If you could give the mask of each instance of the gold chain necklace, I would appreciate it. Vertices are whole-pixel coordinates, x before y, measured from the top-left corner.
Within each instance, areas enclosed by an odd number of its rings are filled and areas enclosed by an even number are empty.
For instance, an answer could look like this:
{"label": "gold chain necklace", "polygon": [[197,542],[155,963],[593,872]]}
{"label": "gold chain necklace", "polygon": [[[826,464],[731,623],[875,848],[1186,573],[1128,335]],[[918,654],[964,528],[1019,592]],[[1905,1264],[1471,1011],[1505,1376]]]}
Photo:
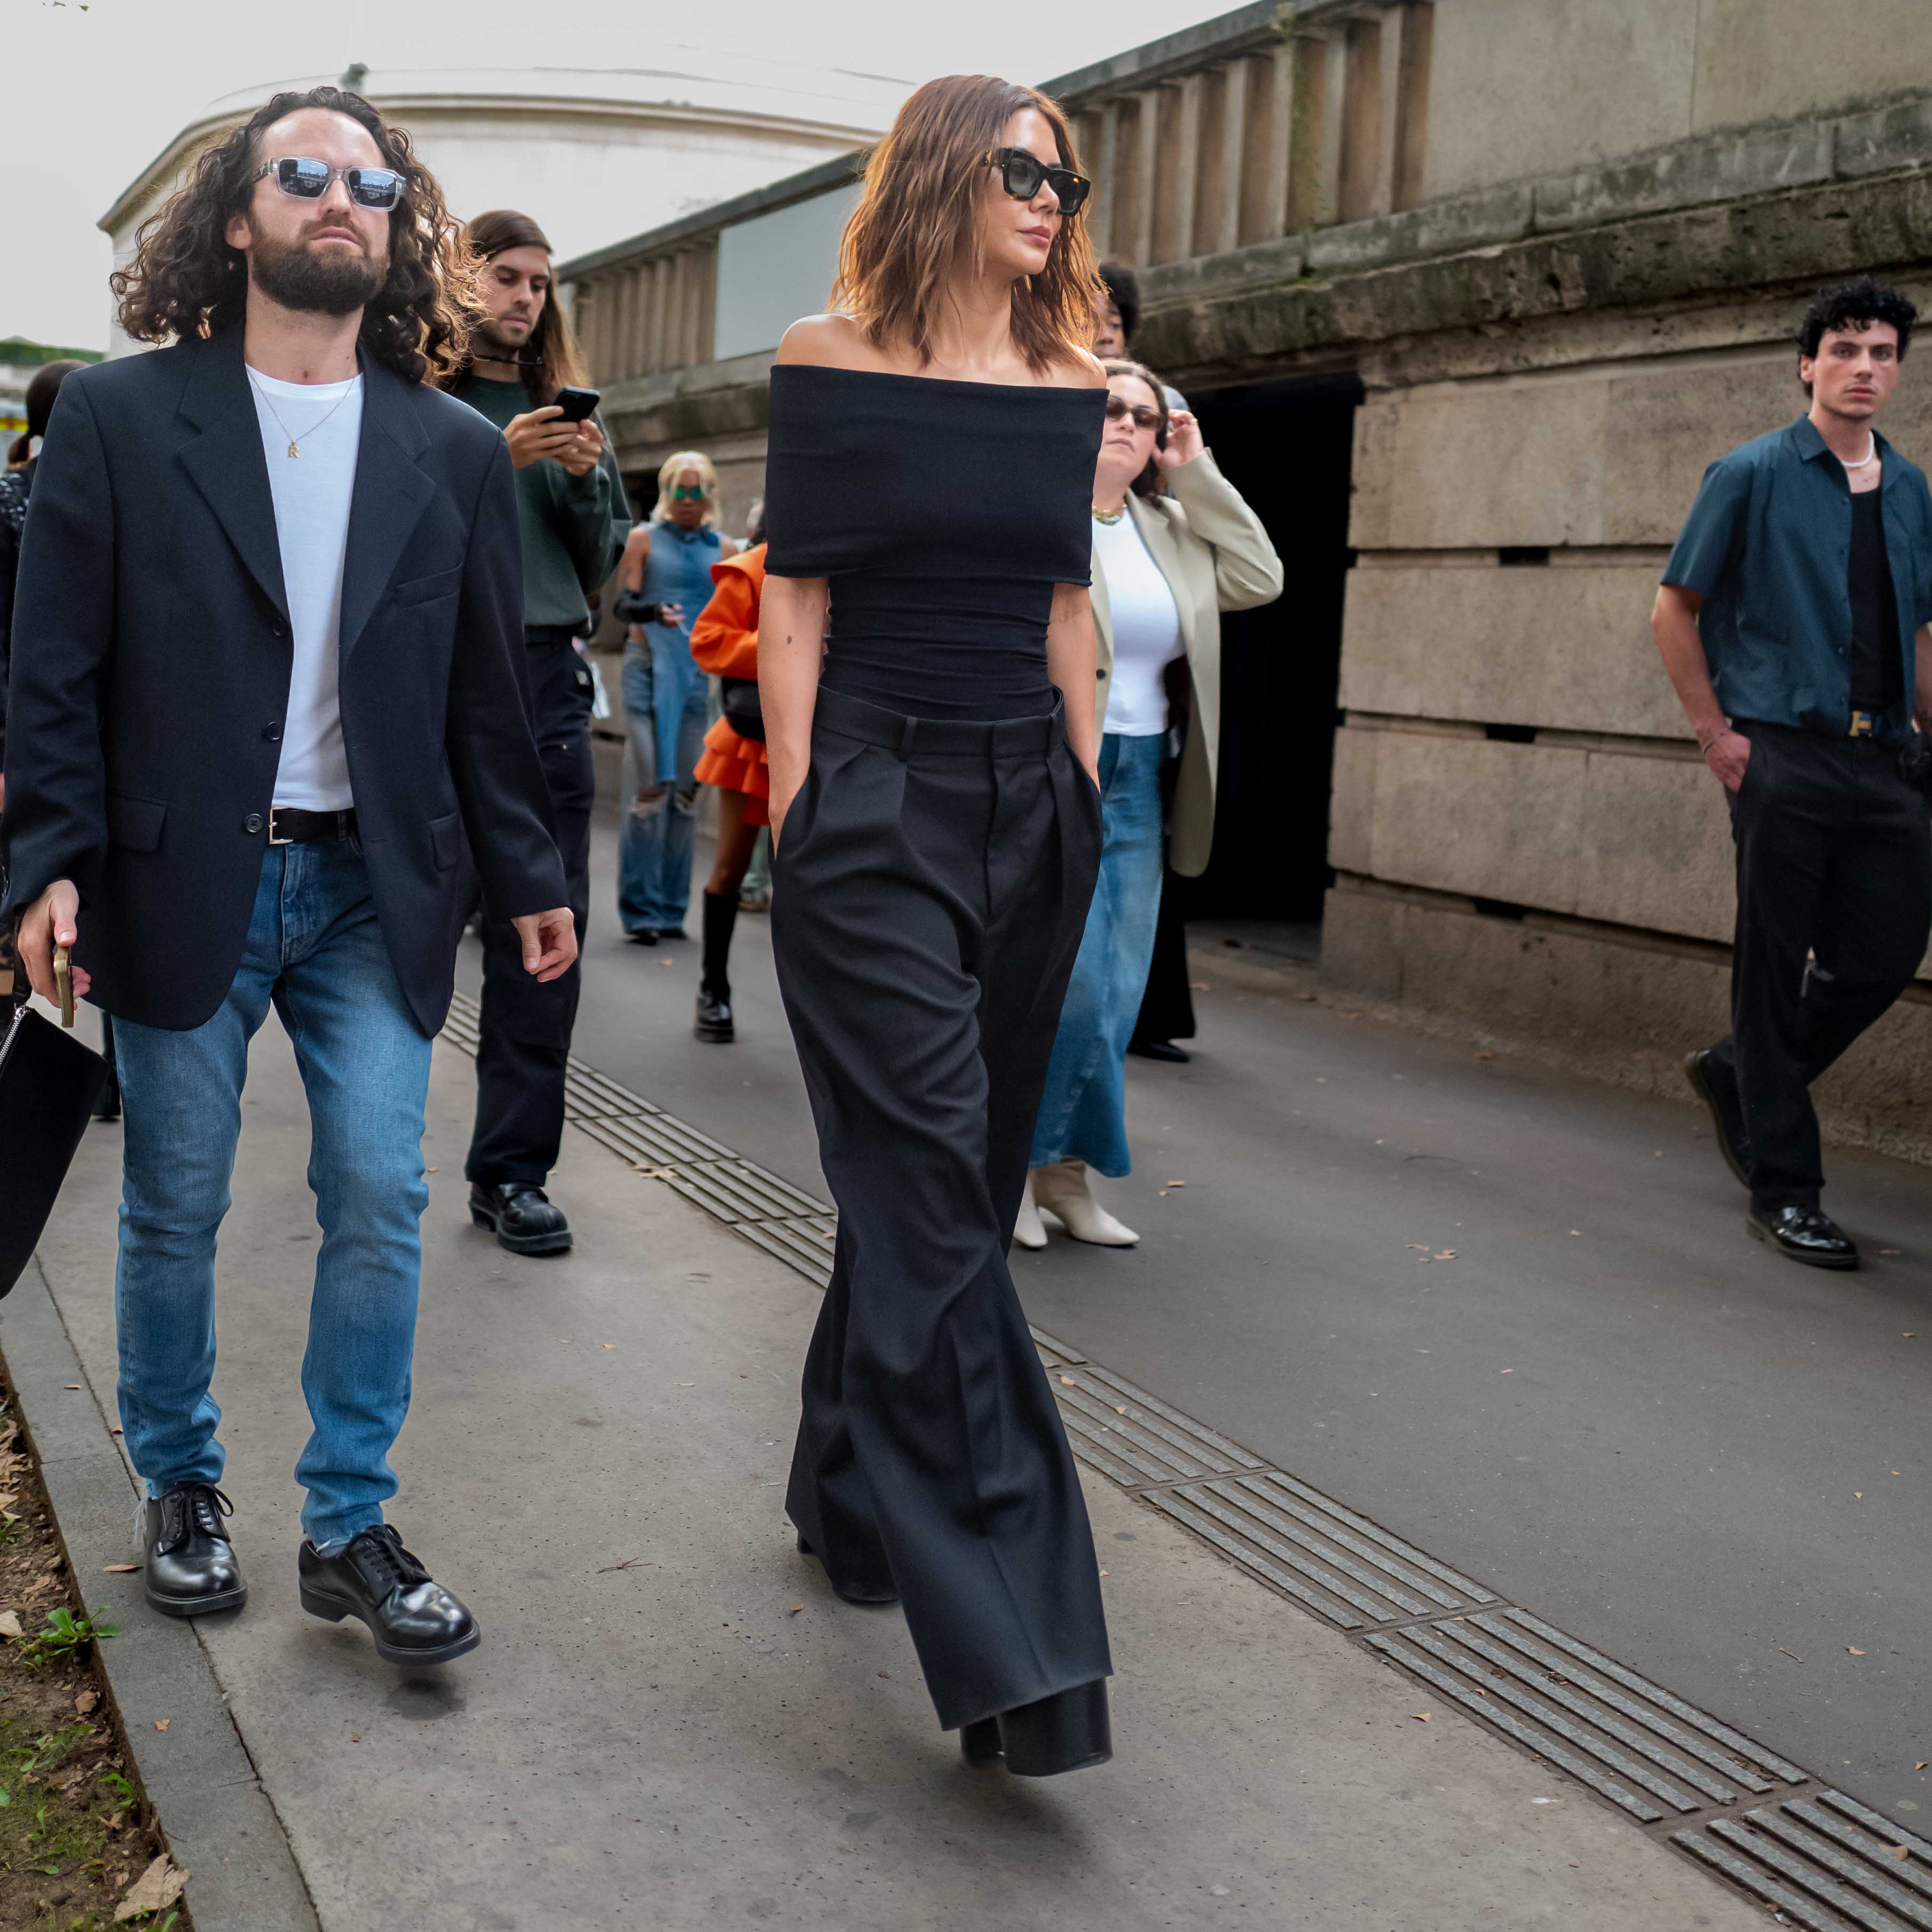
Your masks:
{"label": "gold chain necklace", "polygon": [[323,426],[342,406],[353,388],[355,379],[352,378],[340,397],[326,413],[298,438],[293,435],[280,416],[272,397],[250,370],[249,374],[251,385],[285,436],[289,437],[286,454],[290,458],[298,458],[298,441],[313,435]]}

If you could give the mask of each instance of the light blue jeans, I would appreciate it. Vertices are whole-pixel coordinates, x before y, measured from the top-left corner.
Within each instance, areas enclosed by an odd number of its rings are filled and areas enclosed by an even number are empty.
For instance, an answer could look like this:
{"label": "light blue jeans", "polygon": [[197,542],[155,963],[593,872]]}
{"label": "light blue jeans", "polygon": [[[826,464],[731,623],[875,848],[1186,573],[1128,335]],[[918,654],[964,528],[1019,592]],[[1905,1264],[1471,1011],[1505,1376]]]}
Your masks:
{"label": "light blue jeans", "polygon": [[1035,1168],[1077,1158],[1105,1177],[1119,1178],[1131,1171],[1125,1124],[1125,1060],[1151,963],[1163,873],[1160,772],[1168,740],[1165,734],[1144,736],[1103,736],[1098,766],[1102,804],[1103,840],[1100,873],[1054,1045],[1028,1165]]}
{"label": "light blue jeans", "polygon": [[[625,931],[682,928],[688,916],[699,790],[694,773],[708,721],[706,680],[694,664],[684,633],[656,622],[643,626],[648,642],[626,644],[621,684],[627,731],[622,782],[625,801],[619,856],[618,906]],[[655,800],[638,796],[662,784],[667,788]]]}
{"label": "light blue jeans", "polygon": [[225,1461],[209,1386],[215,1363],[214,1264],[218,1232],[229,1206],[249,1043],[274,1004],[290,1036],[309,1102],[312,1137],[308,1175],[322,1228],[301,1381],[314,1426],[295,1472],[307,1491],[302,1526],[316,1544],[335,1543],[378,1524],[397,1481],[386,1460],[409,1408],[420,1266],[419,1220],[428,1197],[420,1153],[432,1046],[409,1018],[383,944],[359,846],[344,837],[267,850],[241,963],[222,1007],[200,1027],[179,1032],[116,1020],[114,1036],[124,1107],[124,1178],[116,1286],[119,1409],[129,1455],[152,1496],[183,1481],[219,1482]]}

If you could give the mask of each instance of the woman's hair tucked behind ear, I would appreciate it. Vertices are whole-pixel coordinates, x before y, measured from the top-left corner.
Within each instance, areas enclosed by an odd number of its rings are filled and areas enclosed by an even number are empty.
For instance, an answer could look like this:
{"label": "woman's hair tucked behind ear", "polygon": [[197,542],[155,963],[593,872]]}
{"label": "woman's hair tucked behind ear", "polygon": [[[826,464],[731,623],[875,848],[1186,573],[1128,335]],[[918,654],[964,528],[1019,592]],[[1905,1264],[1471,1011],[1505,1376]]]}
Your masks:
{"label": "woman's hair tucked behind ear", "polygon": [[[1053,128],[1061,164],[1078,170],[1066,118],[1056,103],[1036,90],[991,76],[958,75],[928,82],[909,98],[866,165],[861,200],[844,230],[831,305],[854,315],[875,346],[901,342],[928,361],[934,328],[952,275],[974,261],[980,247],[981,197],[991,172],[982,165],[1015,112],[1031,108]],[[1094,251],[1081,213],[1064,217],[1043,270],[1014,285],[1012,326],[1015,344],[1036,372],[1075,358],[1090,346],[1100,286]]]}

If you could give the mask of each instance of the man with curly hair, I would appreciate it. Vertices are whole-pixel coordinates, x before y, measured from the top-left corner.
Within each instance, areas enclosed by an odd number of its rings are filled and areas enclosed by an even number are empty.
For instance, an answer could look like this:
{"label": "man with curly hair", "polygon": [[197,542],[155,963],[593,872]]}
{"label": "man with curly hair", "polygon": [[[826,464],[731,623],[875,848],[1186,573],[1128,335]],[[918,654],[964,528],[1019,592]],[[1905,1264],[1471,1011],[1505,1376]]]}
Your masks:
{"label": "man with curly hair", "polygon": [[1865,275],[1819,293],[1798,332],[1798,374],[1810,406],[1786,428],[1747,443],[1712,465],[1665,571],[1653,614],[1653,634],[1708,766],[1725,789],[1736,847],[1737,902],[1731,1034],[1686,1059],[1685,1075],[1712,1114],[1720,1152],[1751,1196],[1747,1231],[1790,1258],[1816,1268],[1856,1268],[1857,1245],[1822,1209],[1820,1136],[1809,1085],[1890,1007],[1916,971],[1932,928],[1932,818],[1920,782],[1925,758],[1921,734],[1932,718],[1932,501],[1924,473],[1876,434],[1874,424],[1897,385],[1918,311],[1900,292]]}
{"label": "man with curly hair", "polygon": [[229,1198],[249,1042],[274,1004],[292,1041],[309,1100],[320,1244],[301,1379],[314,1426],[296,1472],[306,1492],[297,1570],[304,1608],[329,1621],[358,1617],[388,1662],[434,1664],[474,1648],[478,1622],[382,1522],[396,1483],[386,1459],[409,1403],[425,1188],[420,1148],[433,1036],[445,1020],[459,927],[457,863],[466,830],[492,902],[515,921],[527,972],[549,981],[574,960],[574,926],[517,670],[523,618],[513,470],[501,435],[434,385],[466,347],[474,272],[436,187],[401,133],[352,93],[280,94],[206,156],[115,281],[127,332],[164,347],[76,373],[62,388],[37,477],[16,600],[7,790],[10,912],[24,912],[21,949],[36,990],[51,992],[55,946],[73,946],[75,987],[112,1016],[127,1123],[116,1300],[121,1417],[148,1498],[140,1520],[147,1601],[175,1616],[239,1606],[247,1592],[227,1530],[213,1372],[215,1242]]}

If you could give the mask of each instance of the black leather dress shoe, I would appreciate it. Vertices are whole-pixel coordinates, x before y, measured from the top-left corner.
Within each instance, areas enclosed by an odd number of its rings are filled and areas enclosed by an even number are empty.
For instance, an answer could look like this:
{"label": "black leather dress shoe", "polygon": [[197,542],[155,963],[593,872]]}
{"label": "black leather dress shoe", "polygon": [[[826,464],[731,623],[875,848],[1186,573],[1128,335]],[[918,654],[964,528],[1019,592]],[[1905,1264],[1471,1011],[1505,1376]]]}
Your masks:
{"label": "black leather dress shoe", "polygon": [[306,1539],[298,1551],[298,1589],[303,1609],[332,1623],[352,1615],[369,1628],[378,1655],[391,1664],[422,1666],[446,1663],[478,1647],[481,1630],[472,1614],[453,1594],[434,1582],[418,1559],[404,1547],[396,1529],[386,1524],[362,1532],[337,1554],[325,1557]]}
{"label": "black leather dress shoe", "polygon": [[713,1043],[730,1043],[735,1040],[734,1020],[728,992],[722,994],[702,986],[697,997],[694,1030],[697,1039]]}
{"label": "black leather dress shoe", "polygon": [[208,1484],[191,1483],[177,1485],[146,1504],[143,1592],[148,1604],[165,1615],[185,1617],[238,1608],[246,1602],[248,1591],[223,1520],[233,1513],[232,1505],[220,1490]]}
{"label": "black leather dress shoe", "polygon": [[1859,1253],[1855,1243],[1820,1208],[1791,1205],[1768,1210],[1750,1210],[1746,1221],[1747,1232],[1791,1258],[1814,1267],[1840,1270],[1856,1269],[1859,1264]]}
{"label": "black leather dress shoe", "polygon": [[1191,1054],[1171,1042],[1165,1040],[1147,1040],[1130,1042],[1126,1050],[1130,1054],[1159,1062],[1184,1064],[1191,1062]]}
{"label": "black leather dress shoe", "polygon": [[566,1217],[534,1183],[511,1182],[488,1186],[472,1185],[470,1199],[473,1223],[495,1232],[499,1245],[511,1252],[524,1255],[543,1255],[568,1251],[573,1243]]}
{"label": "black leather dress shoe", "polygon": [[962,1758],[966,1764],[974,1768],[1004,1763],[1004,1749],[999,1731],[997,1716],[962,1726],[959,1733]]}
{"label": "black leather dress shoe", "polygon": [[641,927],[628,931],[626,936],[628,941],[645,946],[653,946],[658,943],[660,934],[658,928],[647,927]]}
{"label": "black leather dress shoe", "polygon": [[1750,1153],[1741,1104],[1733,1078],[1726,1077],[1721,1068],[1713,1061],[1712,1049],[1699,1049],[1688,1054],[1682,1065],[1685,1078],[1710,1112],[1718,1148],[1734,1178],[1743,1186],[1750,1187]]}
{"label": "black leather dress shoe", "polygon": [[[868,1588],[842,1585],[831,1573],[827,1566],[827,1577],[836,1592],[845,1602],[862,1606],[884,1606],[898,1603],[897,1593],[889,1586]],[[801,1532],[797,1538],[797,1547],[801,1554],[816,1557],[818,1554]]]}

